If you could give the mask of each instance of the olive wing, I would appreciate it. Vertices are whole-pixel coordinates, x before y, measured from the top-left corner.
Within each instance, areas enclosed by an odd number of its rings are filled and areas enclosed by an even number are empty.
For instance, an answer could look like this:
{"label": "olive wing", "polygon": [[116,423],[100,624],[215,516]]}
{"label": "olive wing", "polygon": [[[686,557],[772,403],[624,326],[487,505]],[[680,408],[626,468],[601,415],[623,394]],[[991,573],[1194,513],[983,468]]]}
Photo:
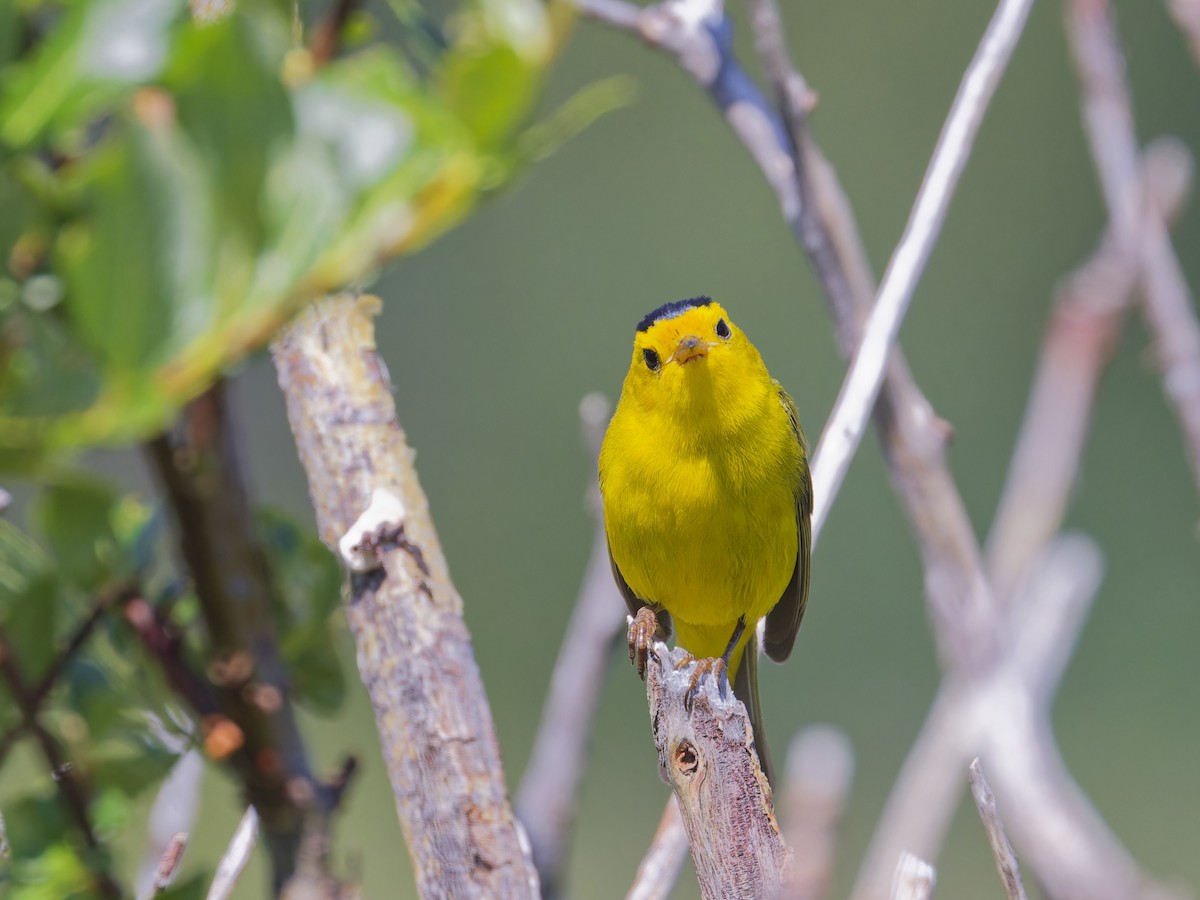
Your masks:
{"label": "olive wing", "polygon": [[766,616],[763,647],[766,656],[780,663],[790,655],[806,608],[808,598],[811,545],[812,484],[808,461],[808,444],[800,423],[796,404],[783,388],[776,383],[781,403],[788,417],[792,432],[800,448],[800,468],[794,488],[795,496],[798,548],[794,572],[778,602]]}

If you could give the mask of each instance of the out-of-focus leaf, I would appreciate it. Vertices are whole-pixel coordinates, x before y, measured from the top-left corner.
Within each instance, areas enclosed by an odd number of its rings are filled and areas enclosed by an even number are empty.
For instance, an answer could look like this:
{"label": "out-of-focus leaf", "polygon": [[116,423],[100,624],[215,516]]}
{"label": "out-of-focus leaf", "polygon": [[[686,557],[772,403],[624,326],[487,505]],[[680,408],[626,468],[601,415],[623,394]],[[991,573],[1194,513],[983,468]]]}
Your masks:
{"label": "out-of-focus leaf", "polygon": [[35,508],[35,516],[40,530],[55,557],[56,566],[61,575],[85,591],[94,591],[120,567],[121,550],[112,524],[118,499],[114,490],[102,481],[82,476],[75,476],[49,485],[42,493]]}
{"label": "out-of-focus leaf", "polygon": [[60,601],[58,586],[46,555],[35,542],[9,522],[0,519],[0,619],[4,625],[13,655],[20,666],[27,684],[34,682],[53,656]]}
{"label": "out-of-focus leaf", "polygon": [[100,839],[111,839],[117,835],[124,826],[128,824],[131,817],[132,807],[130,795],[123,790],[115,788],[103,789],[97,791],[90,808],[93,825]]}
{"label": "out-of-focus leaf", "polygon": [[206,897],[211,876],[207,873],[199,873],[188,879],[174,884],[164,890],[158,892],[155,900],[201,900]]}
{"label": "out-of-focus leaf", "polygon": [[84,900],[94,900],[95,890],[92,874],[87,864],[68,842],[61,840],[46,847],[39,855],[21,863],[14,873],[14,887],[7,896],[13,900]]}
{"label": "out-of-focus leaf", "polygon": [[13,802],[7,803],[3,811],[11,856],[14,861],[26,860],[38,857],[49,846],[59,839],[67,825],[61,804],[51,788],[46,793],[28,794]]}
{"label": "out-of-focus leaf", "polygon": [[60,261],[69,285],[68,308],[78,333],[116,378],[127,374],[126,388],[132,398],[145,390],[138,387],[148,366],[164,361],[210,319],[213,234],[210,189],[189,148],[176,129],[166,124],[151,130],[134,123],[124,136],[93,155],[79,179],[87,191],[88,217],[60,241]]}
{"label": "out-of-focus leaf", "polygon": [[107,741],[91,756],[91,780],[100,788],[118,792],[128,798],[134,798],[147,789],[160,783],[167,776],[179,755],[170,751],[159,742],[146,740],[135,743],[124,741]]}
{"label": "out-of-focus leaf", "polygon": [[0,69],[8,64],[15,56],[21,36],[15,0],[0,0]]}
{"label": "out-of-focus leaf", "polygon": [[167,60],[173,28],[187,10],[183,0],[97,0],[93,2],[72,4],[65,20],[59,23],[31,60],[20,65],[0,90],[0,142],[23,148],[42,136],[49,127],[75,127],[131,89],[158,76]]}
{"label": "out-of-focus leaf", "polygon": [[532,68],[511,46],[494,46],[475,53],[463,51],[454,54],[443,72],[442,85],[449,102],[472,132],[481,146],[494,149],[506,139],[515,125],[527,115],[536,97],[532,89],[539,81],[539,71]]}
{"label": "out-of-focus leaf", "polygon": [[209,170],[220,223],[247,242],[249,255],[256,251],[262,240],[260,193],[271,161],[290,137],[293,129],[291,103],[278,75],[284,46],[267,51],[251,32],[251,26],[244,16],[232,16],[208,27],[188,29],[181,38],[164,79],[175,101],[181,129],[195,146],[198,161]]}
{"label": "out-of-focus leaf", "polygon": [[[0,217],[0,271],[6,269],[15,245],[25,232],[36,212],[34,201],[26,188],[13,178],[5,168],[0,168],[0,207],[4,212]],[[4,22],[0,21],[0,43],[3,42]],[[3,5],[9,0],[0,0],[0,20],[3,17]]]}
{"label": "out-of-focus leaf", "polygon": [[283,514],[273,510],[259,510],[258,525],[266,546],[274,580],[280,592],[285,608],[277,612],[277,619],[282,625],[281,651],[297,698],[321,714],[331,714],[339,708],[344,696],[345,685],[331,630],[331,616],[340,602],[342,578],[340,568],[330,551],[311,533],[302,530]]}
{"label": "out-of-focus leaf", "polygon": [[297,632],[283,643],[282,652],[289,669],[290,678],[296,699],[319,714],[328,716],[337,712],[343,702],[345,693],[345,681],[342,667],[333,642],[328,635],[309,632]]}
{"label": "out-of-focus leaf", "polygon": [[120,723],[133,704],[139,704],[142,698],[136,693],[117,691],[113,678],[101,667],[87,658],[73,659],[67,672],[68,707],[86,722],[90,740],[98,740]]}

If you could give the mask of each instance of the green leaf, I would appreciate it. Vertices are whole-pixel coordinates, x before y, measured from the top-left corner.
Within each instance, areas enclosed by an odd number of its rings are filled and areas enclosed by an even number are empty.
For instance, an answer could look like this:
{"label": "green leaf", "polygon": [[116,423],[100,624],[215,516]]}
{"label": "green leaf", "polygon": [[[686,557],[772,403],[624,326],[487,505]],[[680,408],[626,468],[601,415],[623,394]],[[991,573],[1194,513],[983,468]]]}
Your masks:
{"label": "green leaf", "polygon": [[0,519],[0,613],[13,654],[27,683],[35,682],[55,653],[56,627],[61,600],[56,579],[50,567],[50,561],[39,546],[9,522]]}
{"label": "green leaf", "polygon": [[0,140],[18,148],[29,146],[51,128],[75,128],[138,85],[149,82],[160,73],[168,57],[174,28],[187,9],[183,0],[96,0],[71,5],[65,19],[57,24],[32,58],[19,66],[0,88]]}
{"label": "green leaf", "polygon": [[86,658],[73,659],[67,670],[67,702],[69,708],[83,718],[87,725],[90,740],[99,740],[124,721],[127,714],[140,699],[136,693],[117,690],[118,685],[105,668]]}
{"label": "green leaf", "polygon": [[65,234],[59,244],[59,261],[68,283],[68,310],[79,335],[114,375],[126,375],[130,397],[154,393],[154,385],[144,383],[148,367],[163,362],[211,319],[211,290],[213,229],[210,190],[189,146],[175,128],[165,125],[152,132],[136,123],[93,155],[79,178],[87,211],[85,219]]}
{"label": "green leaf", "polygon": [[22,28],[17,12],[15,0],[0,0],[0,69],[12,61],[16,54],[22,35]]}
{"label": "green leaf", "polygon": [[14,900],[92,900],[95,896],[92,874],[86,862],[70,844],[64,840],[46,846],[40,855],[21,864],[14,874],[15,886],[8,896]]}
{"label": "green leaf", "polygon": [[56,565],[62,576],[86,592],[94,592],[121,567],[122,550],[114,530],[114,520],[118,499],[115,491],[102,481],[84,476],[74,476],[47,486],[40,496],[34,512],[39,527],[55,557]]}
{"label": "green leaf", "polygon": [[305,632],[297,632],[285,641],[282,649],[296,699],[321,715],[333,715],[340,707],[345,697],[345,678],[334,643],[328,634]]}
{"label": "green leaf", "polygon": [[3,810],[6,831],[12,859],[17,861],[37,858],[50,846],[62,837],[67,825],[61,804],[54,791],[45,793],[28,794],[14,801],[7,801]]}

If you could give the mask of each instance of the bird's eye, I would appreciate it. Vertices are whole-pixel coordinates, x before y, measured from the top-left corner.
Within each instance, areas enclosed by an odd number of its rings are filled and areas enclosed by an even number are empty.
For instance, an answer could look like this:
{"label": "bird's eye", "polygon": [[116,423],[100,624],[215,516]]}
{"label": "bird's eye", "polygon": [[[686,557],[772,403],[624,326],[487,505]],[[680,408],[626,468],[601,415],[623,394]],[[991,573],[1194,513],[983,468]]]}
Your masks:
{"label": "bird's eye", "polygon": [[657,372],[660,368],[660,359],[658,353],[654,350],[650,348],[644,348],[643,353],[646,364],[651,371]]}
{"label": "bird's eye", "polygon": [[724,339],[728,339],[731,335],[730,329],[724,319],[719,319],[715,329],[717,335]]}

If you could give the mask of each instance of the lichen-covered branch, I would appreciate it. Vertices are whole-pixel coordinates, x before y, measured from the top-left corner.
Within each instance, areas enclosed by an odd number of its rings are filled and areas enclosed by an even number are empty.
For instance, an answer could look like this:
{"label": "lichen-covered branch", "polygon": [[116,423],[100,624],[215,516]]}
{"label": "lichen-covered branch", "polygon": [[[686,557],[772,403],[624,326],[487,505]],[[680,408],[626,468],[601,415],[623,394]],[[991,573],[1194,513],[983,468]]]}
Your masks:
{"label": "lichen-covered branch", "polygon": [[322,541],[341,554],[351,573],[346,612],[357,647],[360,674],[370,696],[401,823],[413,860],[419,893],[427,897],[537,897],[537,874],[509,803],[499,749],[486,696],[462,613],[462,600],[454,588],[404,434],[397,419],[384,364],[376,354],[372,319],[379,307],[379,300],[342,295],[320,301],[294,321],[273,345],[272,352],[289,419],[306,473]]}
{"label": "lichen-covered branch", "polygon": [[654,644],[646,676],[651,723],[661,768],[673,788],[686,829],[701,891],[706,900],[737,897],[771,897],[780,894],[791,856],[774,815],[771,791],[754,747],[753,733],[744,707],[724,682],[710,676],[702,679],[688,710],[684,706],[695,664],[683,648],[671,652],[663,643]]}

